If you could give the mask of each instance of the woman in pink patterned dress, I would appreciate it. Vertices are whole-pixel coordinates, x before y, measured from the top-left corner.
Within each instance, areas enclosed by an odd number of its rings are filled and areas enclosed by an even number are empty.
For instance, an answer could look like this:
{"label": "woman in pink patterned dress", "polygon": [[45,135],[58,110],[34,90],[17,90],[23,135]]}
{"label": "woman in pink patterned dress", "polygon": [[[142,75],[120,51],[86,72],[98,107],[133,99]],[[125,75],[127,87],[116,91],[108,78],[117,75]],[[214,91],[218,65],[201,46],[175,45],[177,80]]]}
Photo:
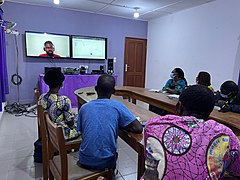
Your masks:
{"label": "woman in pink patterned dress", "polygon": [[179,97],[179,101],[176,107],[176,113],[180,116],[173,115],[159,116],[148,121],[145,130],[145,149],[146,154],[145,167],[146,169],[142,179],[147,180],[155,180],[159,179],[168,180],[188,180],[222,179],[227,170],[232,176],[240,176],[240,157],[239,142],[237,138],[230,128],[213,120],[208,120],[208,117],[212,111],[214,106],[214,96],[211,90],[204,86],[200,85],[189,86]]}

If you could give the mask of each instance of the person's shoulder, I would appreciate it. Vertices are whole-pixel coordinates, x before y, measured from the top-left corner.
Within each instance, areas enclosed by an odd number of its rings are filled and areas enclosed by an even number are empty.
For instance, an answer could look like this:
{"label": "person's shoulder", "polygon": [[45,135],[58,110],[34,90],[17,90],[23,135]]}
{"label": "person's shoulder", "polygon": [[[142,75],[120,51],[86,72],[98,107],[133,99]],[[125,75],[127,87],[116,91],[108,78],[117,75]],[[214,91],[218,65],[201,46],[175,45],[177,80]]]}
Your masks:
{"label": "person's shoulder", "polygon": [[53,54],[53,57],[56,58],[60,58],[62,56],[55,54]]}
{"label": "person's shoulder", "polygon": [[155,123],[163,124],[167,122],[167,123],[172,122],[183,121],[182,117],[175,115],[166,115],[164,116],[157,116],[148,120],[148,124],[157,124]]}
{"label": "person's shoulder", "polygon": [[40,54],[39,57],[47,57],[49,55],[45,54]]}
{"label": "person's shoulder", "polygon": [[113,105],[115,107],[120,108],[118,107],[122,107],[126,108],[126,106],[121,102],[117,100],[111,100],[111,98],[109,103]]}
{"label": "person's shoulder", "polygon": [[67,96],[63,95],[58,95],[59,98],[65,99],[69,99]]}
{"label": "person's shoulder", "polygon": [[186,84],[186,83],[184,79],[180,79],[179,78],[178,83],[182,83]]}
{"label": "person's shoulder", "polygon": [[210,119],[204,122],[205,126],[204,124],[205,128],[207,126],[211,126],[216,134],[220,133],[218,134],[224,133],[228,133],[232,134],[233,132],[230,128],[225,125],[218,122],[214,120]]}

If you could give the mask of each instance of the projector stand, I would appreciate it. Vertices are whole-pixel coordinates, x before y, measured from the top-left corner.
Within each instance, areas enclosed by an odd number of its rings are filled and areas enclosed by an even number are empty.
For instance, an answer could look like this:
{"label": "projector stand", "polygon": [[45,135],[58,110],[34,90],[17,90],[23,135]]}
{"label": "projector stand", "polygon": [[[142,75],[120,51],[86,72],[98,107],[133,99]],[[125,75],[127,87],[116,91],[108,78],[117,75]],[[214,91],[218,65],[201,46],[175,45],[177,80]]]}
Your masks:
{"label": "projector stand", "polygon": [[[32,107],[25,107],[28,105],[21,105],[19,102],[19,87],[22,82],[22,79],[20,75],[19,77],[19,73],[18,68],[19,70],[18,64],[19,54],[17,40],[17,35],[19,34],[14,34],[15,43],[16,47],[16,74],[12,75],[12,77],[11,82],[15,85],[17,86],[17,102],[12,103],[14,104],[6,105],[4,108],[5,111],[11,114],[16,114],[16,116],[20,116],[24,114],[26,115],[27,114],[30,112],[34,112],[33,111],[36,106]],[[29,104],[28,106],[30,106]]]}

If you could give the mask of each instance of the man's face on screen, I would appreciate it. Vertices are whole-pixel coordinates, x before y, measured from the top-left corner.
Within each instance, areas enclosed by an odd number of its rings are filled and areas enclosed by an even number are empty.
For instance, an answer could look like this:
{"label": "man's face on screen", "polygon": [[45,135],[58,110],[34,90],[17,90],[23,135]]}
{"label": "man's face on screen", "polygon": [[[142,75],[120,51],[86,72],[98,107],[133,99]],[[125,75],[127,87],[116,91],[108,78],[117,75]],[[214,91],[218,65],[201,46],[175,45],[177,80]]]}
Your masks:
{"label": "man's face on screen", "polygon": [[49,43],[47,43],[44,48],[45,52],[49,55],[47,56],[53,56],[54,52],[55,49],[53,44]]}

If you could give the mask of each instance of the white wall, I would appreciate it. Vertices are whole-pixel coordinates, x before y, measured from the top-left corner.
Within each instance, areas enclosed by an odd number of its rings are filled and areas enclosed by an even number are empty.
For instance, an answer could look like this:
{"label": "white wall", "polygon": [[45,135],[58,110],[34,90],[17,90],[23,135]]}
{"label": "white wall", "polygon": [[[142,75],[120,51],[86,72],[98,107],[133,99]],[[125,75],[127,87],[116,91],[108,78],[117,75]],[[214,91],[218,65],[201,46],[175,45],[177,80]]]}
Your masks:
{"label": "white wall", "polygon": [[176,67],[180,67],[183,68],[188,84],[194,84],[198,72],[202,70],[208,71],[212,77],[212,85],[214,89],[218,89],[224,80],[232,79],[237,82],[240,65],[240,45],[239,41],[240,29],[240,9],[240,0],[216,0],[216,1],[170,15],[151,20],[148,24],[148,38],[147,59],[146,82],[146,87],[151,88],[162,88],[169,77],[170,72]]}

